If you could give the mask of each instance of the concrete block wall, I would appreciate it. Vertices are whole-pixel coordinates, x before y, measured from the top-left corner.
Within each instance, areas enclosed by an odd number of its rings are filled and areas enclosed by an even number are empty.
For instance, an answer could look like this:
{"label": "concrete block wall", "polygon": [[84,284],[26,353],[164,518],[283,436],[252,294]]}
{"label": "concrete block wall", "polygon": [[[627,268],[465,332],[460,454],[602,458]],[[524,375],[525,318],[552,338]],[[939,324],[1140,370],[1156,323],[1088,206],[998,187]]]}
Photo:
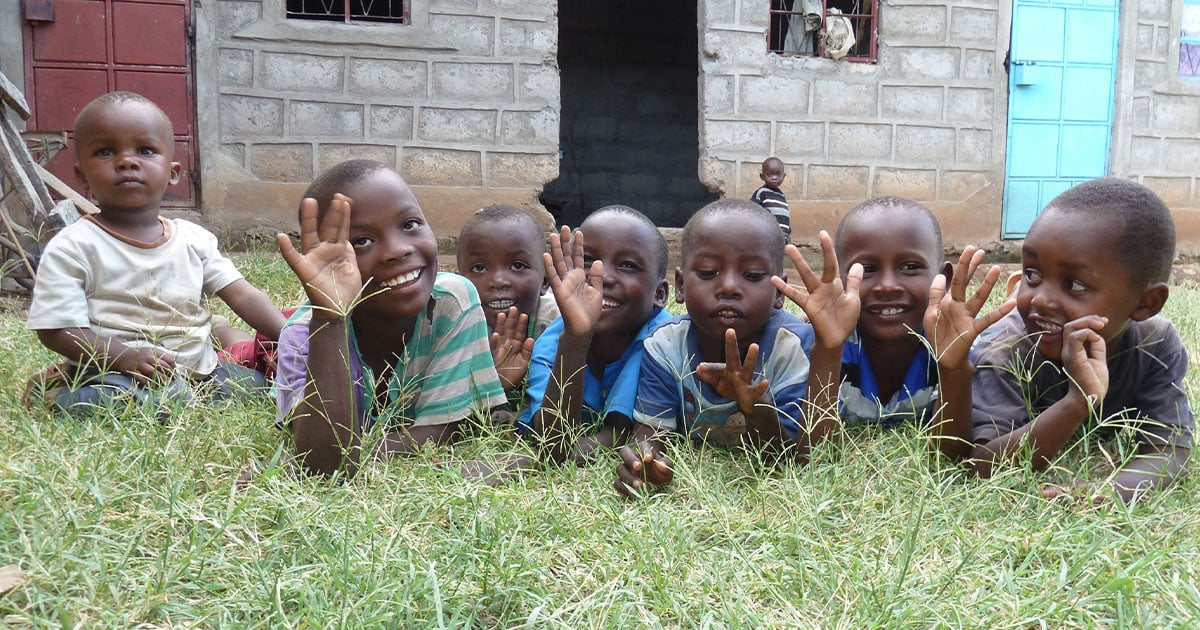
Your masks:
{"label": "concrete block wall", "polygon": [[1113,138],[1114,154],[1112,171],[1116,175],[1132,178],[1155,190],[1175,212],[1181,251],[1188,253],[1200,252],[1200,173],[1196,168],[1200,161],[1200,81],[1178,77],[1180,23],[1182,2],[1178,0],[1137,0],[1131,10],[1123,12],[1116,124]]}
{"label": "concrete block wall", "polygon": [[878,63],[866,64],[807,57],[787,57],[766,53],[769,2],[756,0],[702,0],[701,5],[701,170],[704,183],[728,196],[749,196],[761,183],[758,176],[761,161],[770,154],[782,158],[788,174],[783,187],[792,209],[794,232],[813,236],[819,228],[831,229],[843,213],[862,199],[883,194],[904,195],[926,203],[939,214],[948,240],[982,242],[998,238],[1002,196],[1007,104],[1003,59],[1008,39],[1008,12],[994,0],[884,0],[879,10]]}
{"label": "concrete block wall", "polygon": [[464,218],[484,204],[503,202],[540,210],[536,194],[558,174],[559,90],[555,56],[557,44],[556,3],[549,0],[518,2],[510,0],[423,0],[412,3],[413,23],[407,26],[301,22],[282,18],[282,3],[274,0],[219,0],[197,4],[197,59],[216,67],[197,74],[201,142],[208,140],[203,162],[202,193],[207,216],[229,228],[292,226],[298,199],[316,174],[343,159],[369,158],[395,165],[411,184],[438,233],[455,233]]}

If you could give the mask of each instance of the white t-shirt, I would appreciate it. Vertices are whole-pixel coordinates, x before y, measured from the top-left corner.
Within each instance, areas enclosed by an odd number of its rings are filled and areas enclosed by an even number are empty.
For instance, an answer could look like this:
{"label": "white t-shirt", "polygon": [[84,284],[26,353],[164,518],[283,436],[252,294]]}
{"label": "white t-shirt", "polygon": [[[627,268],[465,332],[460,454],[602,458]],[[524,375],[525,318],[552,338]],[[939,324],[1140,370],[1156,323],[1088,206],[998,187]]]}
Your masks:
{"label": "white t-shirt", "polygon": [[165,235],[154,243],[138,242],[113,233],[88,217],[65,228],[50,241],[40,261],[26,328],[32,330],[84,327],[132,347],[156,346],[174,353],[177,369],[185,376],[209,374],[217,366],[217,357],[210,340],[211,316],[202,301],[243,277],[229,260],[220,253],[215,235],[187,220],[161,218]]}

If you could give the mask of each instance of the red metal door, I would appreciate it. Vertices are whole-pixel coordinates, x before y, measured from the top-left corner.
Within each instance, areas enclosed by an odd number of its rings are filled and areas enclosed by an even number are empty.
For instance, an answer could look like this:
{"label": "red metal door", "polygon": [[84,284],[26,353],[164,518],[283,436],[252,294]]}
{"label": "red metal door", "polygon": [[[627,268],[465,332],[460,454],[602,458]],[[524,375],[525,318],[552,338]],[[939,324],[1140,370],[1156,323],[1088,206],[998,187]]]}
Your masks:
{"label": "red metal door", "polygon": [[[159,105],[169,116],[174,126],[177,159],[183,166],[180,182],[166,192],[165,205],[191,207],[197,206],[194,177],[197,165],[195,137],[192,46],[190,39],[191,0],[23,0],[28,3],[52,5],[53,19],[48,21],[45,11],[26,11],[27,20],[24,27],[26,92],[33,114],[27,128],[39,131],[71,131],[75,116],[90,100],[110,90],[139,92]],[[47,168],[65,181],[75,183],[73,142],[69,151],[60,152]]]}

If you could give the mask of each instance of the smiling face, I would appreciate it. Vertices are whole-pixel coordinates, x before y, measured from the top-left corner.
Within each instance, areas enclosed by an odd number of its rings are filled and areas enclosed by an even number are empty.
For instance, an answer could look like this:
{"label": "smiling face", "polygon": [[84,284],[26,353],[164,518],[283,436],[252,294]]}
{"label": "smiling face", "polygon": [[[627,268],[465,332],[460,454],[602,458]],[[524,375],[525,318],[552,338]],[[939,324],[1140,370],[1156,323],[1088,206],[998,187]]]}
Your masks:
{"label": "smiling face", "polygon": [[917,341],[910,332],[922,330],[923,315],[928,304],[931,281],[938,271],[940,261],[936,235],[926,215],[901,207],[891,207],[861,216],[842,226],[838,238],[838,259],[843,280],[854,263],[862,264],[864,272],[860,290],[862,304],[857,330],[865,342],[893,342],[905,340]]}
{"label": "smiling face", "polygon": [[767,186],[777,189],[781,186],[786,176],[783,163],[777,159],[769,159],[763,162],[760,178]]}
{"label": "smiling face", "polygon": [[91,109],[77,124],[75,172],[81,183],[103,212],[118,212],[157,211],[166,189],[179,180],[180,164],[173,161],[174,142],[169,122],[161,111],[151,103],[129,100],[114,102]]}
{"label": "smiling face", "polygon": [[343,194],[351,198],[352,206],[348,239],[355,253],[357,264],[364,283],[363,300],[354,312],[387,317],[415,317],[427,306],[436,279],[437,245],[435,237],[410,189],[394,171],[385,169],[372,172],[346,186]]}
{"label": "smiling face", "polygon": [[744,353],[750,344],[759,342],[763,328],[775,309],[782,307],[782,297],[769,280],[779,265],[768,256],[771,239],[780,239],[776,223],[763,220],[741,221],[733,227],[719,215],[708,215],[691,228],[687,257],[676,273],[676,301],[684,304],[698,334],[701,353],[705,361],[724,361],[724,337],[727,329],[735,329],[740,350]]}
{"label": "smiling face", "polygon": [[664,306],[667,298],[667,282],[660,275],[656,258],[657,238],[650,226],[630,215],[615,211],[601,212],[594,213],[579,227],[585,238],[584,262],[589,265],[596,260],[602,261],[604,266],[603,295],[603,307],[596,331],[597,335],[634,335],[649,318],[656,307]]}
{"label": "smiling face", "polygon": [[1109,318],[1100,334],[1108,341],[1115,339],[1128,325],[1139,305],[1142,289],[1133,285],[1128,272],[1116,256],[1119,228],[1115,220],[1087,218],[1085,214],[1060,212],[1051,207],[1043,212],[1029,229],[1022,250],[1023,279],[1017,295],[1017,308],[1029,333],[1038,335],[1037,351],[1053,360],[1061,360],[1063,325],[1086,315],[1097,315]]}
{"label": "smiling face", "polygon": [[480,295],[489,330],[495,330],[496,315],[516,305],[520,313],[532,315],[542,291],[544,282],[544,267],[542,255],[545,250],[543,233],[524,222],[507,220],[479,224],[459,237],[457,257],[459,273],[468,278],[475,286]]}

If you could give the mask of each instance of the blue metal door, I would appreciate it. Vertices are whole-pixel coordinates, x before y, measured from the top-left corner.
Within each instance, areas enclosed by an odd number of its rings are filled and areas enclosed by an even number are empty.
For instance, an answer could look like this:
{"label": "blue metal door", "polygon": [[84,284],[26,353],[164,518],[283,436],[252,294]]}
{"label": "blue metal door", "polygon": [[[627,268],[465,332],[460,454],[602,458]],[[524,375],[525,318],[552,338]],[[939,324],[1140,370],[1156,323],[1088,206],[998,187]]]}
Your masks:
{"label": "blue metal door", "polygon": [[1014,0],[1009,76],[1008,135],[1002,233],[1005,238],[1021,238],[1042,208],[1057,194],[1083,181],[1107,174],[1113,109],[1118,27],[1118,0]]}

